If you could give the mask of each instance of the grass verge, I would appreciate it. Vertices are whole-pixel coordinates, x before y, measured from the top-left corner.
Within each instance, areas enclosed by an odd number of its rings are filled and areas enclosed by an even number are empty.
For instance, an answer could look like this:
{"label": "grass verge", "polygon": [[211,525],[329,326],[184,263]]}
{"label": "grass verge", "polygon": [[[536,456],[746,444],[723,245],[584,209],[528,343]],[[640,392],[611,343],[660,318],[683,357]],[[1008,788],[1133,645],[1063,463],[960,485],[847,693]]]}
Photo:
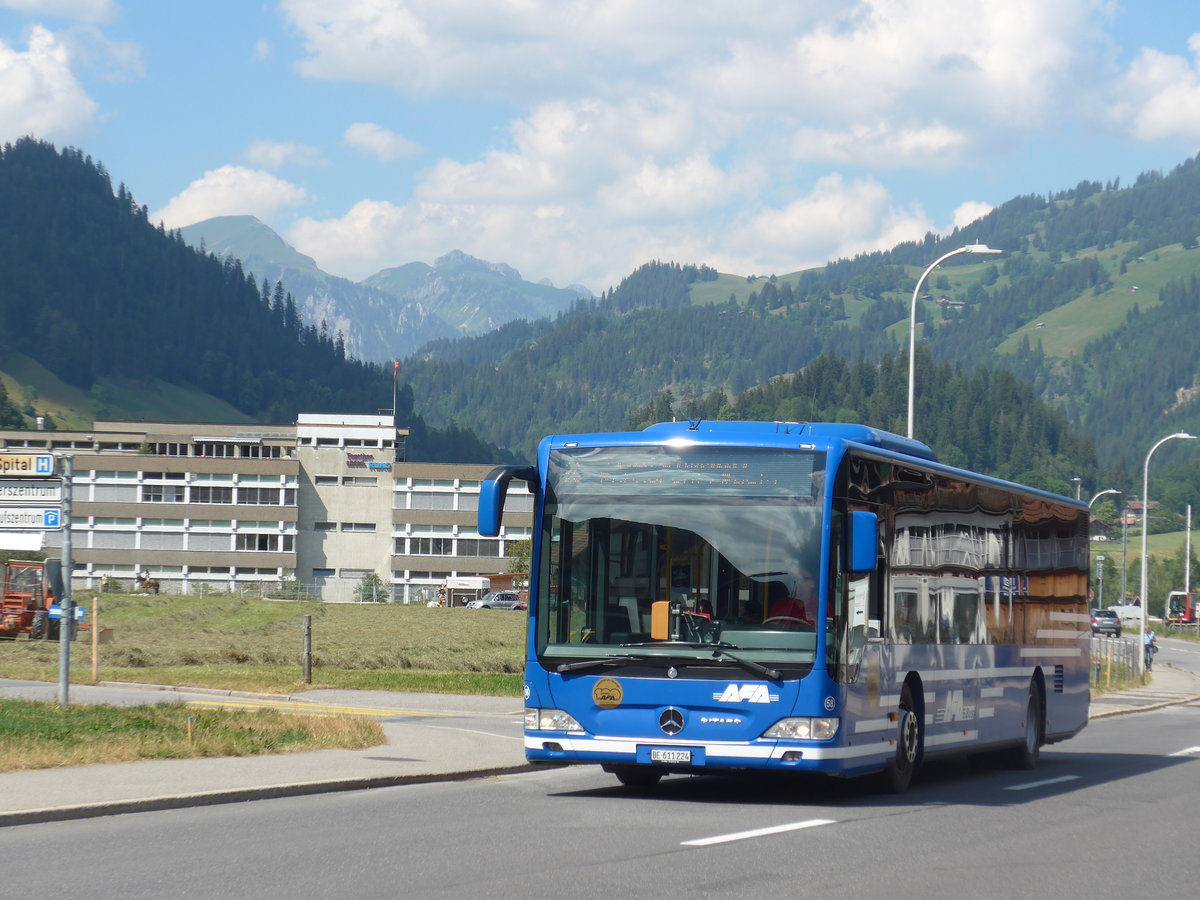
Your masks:
{"label": "grass verge", "polygon": [[[445,609],[383,604],[335,604],[280,602],[229,595],[171,596],[105,595],[99,597],[99,623],[111,630],[111,642],[98,645],[96,680],[141,682],[281,693],[317,688],[409,691],[520,696],[526,615],[510,611]],[[58,680],[58,645],[24,638],[0,643],[0,677],[53,681]],[[85,629],[71,648],[71,682],[92,682],[91,633]],[[302,617],[312,616],[312,684],[302,683]],[[80,591],[76,598],[92,617],[94,596]]]}
{"label": "grass verge", "polygon": [[270,711],[199,710],[177,705],[147,705],[128,708],[98,705],[61,707],[56,704],[0,698],[0,772],[141,760],[254,755],[338,748],[359,749],[384,743],[382,728],[377,721],[361,718],[300,716]]}

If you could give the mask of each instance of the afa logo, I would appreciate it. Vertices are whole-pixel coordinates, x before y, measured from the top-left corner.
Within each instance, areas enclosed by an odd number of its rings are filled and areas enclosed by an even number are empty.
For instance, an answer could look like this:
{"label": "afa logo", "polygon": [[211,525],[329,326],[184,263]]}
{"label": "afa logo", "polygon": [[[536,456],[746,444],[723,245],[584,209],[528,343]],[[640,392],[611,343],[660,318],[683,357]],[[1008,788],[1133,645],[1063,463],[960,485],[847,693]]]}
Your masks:
{"label": "afa logo", "polygon": [[759,684],[729,684],[722,693],[713,693],[714,700],[724,703],[760,703],[764,704],[778,701],[780,695],[769,693],[768,686]]}

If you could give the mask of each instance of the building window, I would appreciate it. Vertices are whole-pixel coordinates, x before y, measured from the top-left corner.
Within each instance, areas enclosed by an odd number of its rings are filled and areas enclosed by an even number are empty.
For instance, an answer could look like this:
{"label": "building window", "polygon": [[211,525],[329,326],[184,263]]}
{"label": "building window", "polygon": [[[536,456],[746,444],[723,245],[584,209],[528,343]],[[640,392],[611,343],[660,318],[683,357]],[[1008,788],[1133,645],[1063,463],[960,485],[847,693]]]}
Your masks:
{"label": "building window", "polygon": [[238,503],[244,505],[279,505],[280,488],[246,487],[239,486],[237,497]]}
{"label": "building window", "polygon": [[193,485],[190,489],[190,503],[217,504],[233,504],[233,488],[220,486],[199,486]]}
{"label": "building window", "polygon": [[312,568],[312,578],[327,578],[335,576],[335,570],[331,568]]}
{"label": "building window", "polygon": [[331,532],[336,530],[336,523],[328,521],[314,522],[314,531],[319,532]]}
{"label": "building window", "polygon": [[232,443],[218,442],[202,442],[193,444],[193,452],[195,456],[200,457],[232,458],[236,456],[237,449],[237,445]]}
{"label": "building window", "polygon": [[369,522],[343,522],[341,525],[341,532],[364,532],[375,533],[377,524]]}
{"label": "building window", "polygon": [[458,550],[457,555],[461,557],[499,557],[500,540],[492,539],[482,539],[460,538],[458,542]]}
{"label": "building window", "polygon": [[415,491],[410,494],[410,508],[416,510],[449,510],[453,509],[454,494],[450,493],[419,492]]}
{"label": "building window", "polygon": [[182,457],[188,456],[189,445],[185,443],[163,442],[155,442],[150,444],[150,450],[153,455],[163,456]]}
{"label": "building window", "polygon": [[294,548],[294,536],[290,535],[266,534],[236,534],[235,539],[235,549],[239,551],[266,552],[292,552]]}
{"label": "building window", "polygon": [[344,486],[354,486],[361,487],[376,486],[378,483],[378,478],[374,476],[343,476],[340,483]]}
{"label": "building window", "polygon": [[184,503],[184,487],[180,485],[170,485],[144,484],[142,488],[141,502],[162,503]]}
{"label": "building window", "polygon": [[412,555],[429,556],[453,556],[453,538],[412,538],[410,542]]}
{"label": "building window", "polygon": [[337,476],[323,475],[318,475],[313,479],[316,486],[336,486],[339,482]]}

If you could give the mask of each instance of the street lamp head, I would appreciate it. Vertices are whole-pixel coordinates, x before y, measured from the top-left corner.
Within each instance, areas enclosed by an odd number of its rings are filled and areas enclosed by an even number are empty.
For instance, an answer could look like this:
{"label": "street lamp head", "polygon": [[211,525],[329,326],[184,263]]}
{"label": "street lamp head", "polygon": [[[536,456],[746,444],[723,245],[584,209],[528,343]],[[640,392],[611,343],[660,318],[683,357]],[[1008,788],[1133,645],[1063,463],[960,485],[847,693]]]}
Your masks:
{"label": "street lamp head", "polygon": [[1171,438],[1176,439],[1197,439],[1198,436],[1183,432],[1179,432],[1170,436]]}
{"label": "street lamp head", "polygon": [[1003,253],[1002,250],[989,247],[986,244],[970,244],[963,248],[964,252],[972,254],[983,255],[998,255]]}

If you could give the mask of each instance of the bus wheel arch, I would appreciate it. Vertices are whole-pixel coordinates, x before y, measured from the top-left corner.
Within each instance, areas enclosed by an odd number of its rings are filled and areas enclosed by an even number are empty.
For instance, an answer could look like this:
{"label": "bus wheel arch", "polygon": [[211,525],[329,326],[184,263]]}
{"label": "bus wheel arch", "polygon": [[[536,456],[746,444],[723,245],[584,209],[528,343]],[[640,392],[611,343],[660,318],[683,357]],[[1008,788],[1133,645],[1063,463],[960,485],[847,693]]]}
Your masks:
{"label": "bus wheel arch", "polygon": [[897,718],[896,754],[885,764],[884,775],[885,784],[893,793],[901,793],[907,790],[923,759],[924,747],[924,694],[919,677],[914,673],[909,673],[902,687]]}

